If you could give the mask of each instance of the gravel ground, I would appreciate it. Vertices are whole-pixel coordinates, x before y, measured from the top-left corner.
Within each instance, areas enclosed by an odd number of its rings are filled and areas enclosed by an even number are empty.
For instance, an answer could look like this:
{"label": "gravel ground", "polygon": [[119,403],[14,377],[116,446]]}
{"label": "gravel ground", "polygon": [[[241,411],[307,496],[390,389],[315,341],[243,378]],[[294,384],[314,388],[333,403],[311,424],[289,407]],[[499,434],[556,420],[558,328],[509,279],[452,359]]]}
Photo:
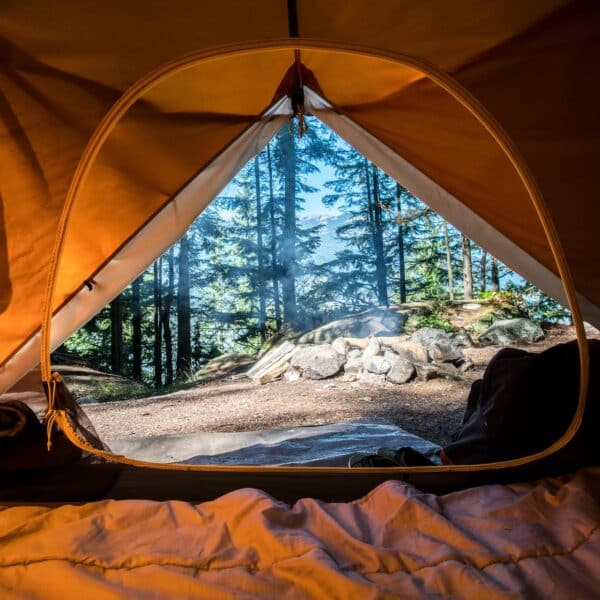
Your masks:
{"label": "gravel ground", "polygon": [[[460,423],[471,383],[481,377],[488,362],[500,347],[491,347],[464,349],[475,363],[475,368],[466,374],[465,381],[437,379],[424,382],[416,381],[403,385],[369,385],[357,382],[351,383],[335,378],[320,381],[278,382],[260,385],[248,380],[222,380],[201,384],[165,395],[98,404],[87,404],[83,407],[101,436],[110,444],[111,439],[139,437],[207,431],[247,431],[320,424],[359,419],[384,418],[415,434],[439,444],[444,444]],[[573,339],[571,328],[556,328],[549,331],[545,340],[535,345],[521,347],[530,351],[540,351],[552,345]]]}

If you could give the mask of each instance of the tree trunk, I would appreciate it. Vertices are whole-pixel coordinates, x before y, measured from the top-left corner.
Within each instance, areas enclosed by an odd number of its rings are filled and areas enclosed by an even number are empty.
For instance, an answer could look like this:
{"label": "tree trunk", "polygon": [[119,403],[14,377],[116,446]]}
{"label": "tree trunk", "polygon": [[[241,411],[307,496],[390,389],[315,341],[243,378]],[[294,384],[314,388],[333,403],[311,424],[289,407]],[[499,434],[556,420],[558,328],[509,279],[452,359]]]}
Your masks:
{"label": "tree trunk", "polygon": [[493,292],[497,292],[500,290],[499,275],[499,270],[497,260],[493,257],[491,257],[490,265],[491,281],[491,289]]}
{"label": "tree trunk", "polygon": [[397,213],[398,225],[398,231],[397,238],[398,242],[399,276],[399,281],[400,303],[406,303],[406,276],[405,257],[404,234],[404,230],[401,198],[402,192],[400,184],[396,184]]}
{"label": "tree trunk", "polygon": [[482,293],[486,291],[487,285],[487,252],[482,249],[480,264],[480,290]]}
{"label": "tree trunk", "polygon": [[388,306],[387,281],[387,270],[384,253],[383,233],[382,212],[379,184],[378,170],[376,166],[372,164],[373,200],[374,236],[376,260],[376,278],[379,304]]}
{"label": "tree trunk", "polygon": [[266,301],[265,278],[263,255],[262,224],[262,213],[259,158],[257,154],[254,160],[255,183],[256,205],[256,233],[257,255],[257,267],[259,306],[259,317],[258,322],[261,342],[266,341]]}
{"label": "tree trunk", "polygon": [[267,155],[269,178],[269,206],[270,228],[271,230],[270,239],[271,262],[273,293],[274,311],[275,315],[276,327],[279,332],[282,323],[281,312],[281,303],[279,285],[277,262],[277,232],[275,216],[275,204],[272,165],[272,161],[269,142],[267,146]]}
{"label": "tree trunk", "polygon": [[167,291],[162,306],[162,315],[161,319],[163,328],[165,352],[166,380],[166,384],[172,384],[174,379],[173,368],[173,352],[172,343],[171,320],[171,312],[174,293],[174,247],[169,250],[167,257],[168,265],[168,277],[169,279]]}
{"label": "tree trunk", "polygon": [[153,268],[154,282],[153,280],[154,302],[154,351],[153,355],[154,371],[154,383],[156,388],[162,387],[162,353],[161,308],[161,284],[162,258],[154,263]]}
{"label": "tree trunk", "polygon": [[142,381],[142,330],[141,289],[140,291],[142,275],[133,281],[132,286],[132,351],[133,357],[132,374],[134,379]]}
{"label": "tree trunk", "polygon": [[444,240],[446,256],[447,269],[448,283],[448,288],[449,298],[452,302],[455,298],[454,289],[454,279],[453,274],[452,255],[449,241],[448,226],[447,222],[445,220],[443,225],[444,229]]}
{"label": "tree trunk", "polygon": [[121,373],[123,366],[123,338],[122,315],[122,299],[120,294],[110,304],[111,339],[111,370],[115,373]]}
{"label": "tree trunk", "polygon": [[177,348],[176,373],[178,378],[184,378],[190,374],[191,366],[191,320],[190,297],[189,251],[189,238],[186,233],[182,238],[179,244],[178,269],[177,308]]}
{"label": "tree trunk", "polygon": [[281,256],[283,309],[285,322],[294,330],[297,324],[297,314],[295,280],[296,246],[296,166],[297,160],[294,136],[287,128],[283,128],[280,138],[281,148],[284,159],[284,219],[281,246]]}
{"label": "tree trunk", "polygon": [[463,270],[463,277],[464,299],[469,300],[473,298],[473,287],[472,266],[471,247],[470,240],[463,233],[462,238]]}

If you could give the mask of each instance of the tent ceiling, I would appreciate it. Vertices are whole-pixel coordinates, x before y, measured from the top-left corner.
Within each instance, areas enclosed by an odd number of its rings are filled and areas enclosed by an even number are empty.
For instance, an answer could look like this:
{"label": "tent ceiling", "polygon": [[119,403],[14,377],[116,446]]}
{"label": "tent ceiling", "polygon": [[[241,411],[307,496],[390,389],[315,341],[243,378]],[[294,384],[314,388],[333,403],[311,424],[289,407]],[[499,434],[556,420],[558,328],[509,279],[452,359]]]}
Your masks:
{"label": "tent ceiling", "polygon": [[[593,164],[598,151],[598,83],[591,68],[599,54],[597,30],[600,6],[593,2],[526,1],[515,7],[507,3],[363,1],[328,3],[305,0],[298,2],[299,47],[303,47],[303,36],[322,39],[322,43],[306,40],[301,59],[317,90],[337,109],[411,163],[542,264],[554,270],[552,258],[533,209],[508,161],[472,116],[419,72],[391,60],[326,49],[328,42],[368,45],[385,53],[404,52],[448,70],[501,122],[526,158],[544,194],[557,225],[579,291],[596,305],[600,304],[600,263],[595,239],[600,207],[591,200],[595,185]],[[170,59],[200,49],[254,40],[258,46],[288,35],[287,1],[205,3],[149,1],[63,2],[51,6],[40,0],[26,2],[4,1],[0,11],[0,175],[4,225],[0,227],[0,364],[6,362],[38,329],[50,250],[70,179],[87,140],[108,108],[134,80]],[[132,108],[102,151],[72,216],[56,297],[56,307],[64,303],[203,167],[211,162],[253,125],[287,88],[281,84],[293,62],[293,49],[278,47],[211,59],[158,85]]]}

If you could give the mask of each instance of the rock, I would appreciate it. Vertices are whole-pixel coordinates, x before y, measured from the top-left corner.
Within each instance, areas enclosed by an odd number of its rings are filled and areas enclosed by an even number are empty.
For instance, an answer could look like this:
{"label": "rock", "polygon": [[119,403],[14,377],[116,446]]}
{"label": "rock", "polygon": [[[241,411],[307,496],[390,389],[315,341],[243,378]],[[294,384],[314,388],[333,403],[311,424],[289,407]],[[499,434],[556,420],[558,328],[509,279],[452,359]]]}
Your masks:
{"label": "rock", "polygon": [[363,353],[363,358],[371,356],[376,356],[381,354],[381,343],[378,338],[372,337],[369,342]]}
{"label": "rock", "polygon": [[422,344],[426,349],[431,360],[437,363],[450,363],[457,366],[465,362],[466,357],[457,345],[447,333],[440,329],[426,327],[418,330],[411,336],[411,340]]}
{"label": "rock", "polygon": [[441,378],[443,377],[458,380],[462,380],[463,378],[458,369],[451,364],[417,364],[415,367],[417,374],[417,376],[420,380],[425,381],[436,378]]}
{"label": "rock", "polygon": [[544,332],[537,324],[526,318],[517,318],[497,321],[479,336],[477,341],[481,344],[504,345],[519,343],[522,344],[529,344],[534,343],[544,338]]}
{"label": "rock", "polygon": [[363,362],[361,352],[358,357],[348,357],[344,365],[344,372],[347,374],[359,374],[363,369]]}
{"label": "rock", "polygon": [[357,358],[361,359],[362,357],[362,351],[359,349],[350,349],[347,354],[347,357],[350,359]]}
{"label": "rock", "polygon": [[427,349],[422,344],[408,340],[400,341],[391,343],[386,341],[385,344],[391,348],[395,353],[412,363],[427,363],[429,360]]}
{"label": "rock", "polygon": [[410,361],[392,351],[386,351],[385,356],[386,361],[390,363],[390,369],[387,373],[386,380],[395,384],[403,384],[408,382],[413,376],[415,372],[415,367]]}
{"label": "rock", "polygon": [[463,303],[462,305],[462,309],[465,310],[473,311],[478,310],[482,308],[482,305],[478,303],[472,302],[468,302],[470,303]]}
{"label": "rock", "polygon": [[357,377],[354,373],[347,373],[342,377],[342,381],[347,382],[353,382],[357,381],[358,378]]}
{"label": "rock", "polygon": [[486,310],[482,311],[477,320],[473,322],[468,326],[472,336],[479,336],[494,324],[499,321],[516,319],[521,318],[527,318],[527,314],[519,306],[512,304],[501,306],[491,303]]}
{"label": "rock", "polygon": [[339,337],[349,337],[366,338],[370,336],[393,336],[402,332],[406,321],[410,314],[418,310],[418,306],[399,306],[378,307],[339,319],[323,325],[302,335],[299,339],[298,343],[314,343],[332,342]]}
{"label": "rock", "polygon": [[429,327],[424,327],[419,329],[412,334],[410,339],[421,344],[427,348],[434,344],[442,342],[443,343],[451,343],[452,341],[450,335],[440,329]]}
{"label": "rock", "polygon": [[296,368],[294,367],[289,367],[284,373],[282,377],[284,381],[291,382],[295,382],[299,380],[301,376],[301,372]]}
{"label": "rock", "polygon": [[346,356],[349,348],[348,343],[345,338],[339,337],[333,341],[331,345],[333,349],[341,355]]}
{"label": "rock", "polygon": [[382,374],[376,374],[364,371],[359,375],[359,381],[364,384],[377,385],[384,385],[386,382],[386,376]]}
{"label": "rock", "polygon": [[465,361],[465,357],[461,350],[452,342],[448,343],[444,342],[439,342],[431,345],[428,350],[430,357],[433,362],[459,364]]}
{"label": "rock", "polygon": [[475,366],[473,361],[468,357],[466,357],[465,361],[461,363],[458,367],[459,371],[463,373],[471,369]]}
{"label": "rock", "polygon": [[390,370],[391,366],[390,362],[386,360],[383,356],[365,356],[363,359],[363,365],[366,371],[379,375],[384,375]]}
{"label": "rock", "polygon": [[472,339],[469,333],[464,329],[460,329],[453,333],[451,337],[455,344],[459,347],[472,347],[474,344]]}
{"label": "rock", "polygon": [[291,366],[300,370],[304,378],[311,379],[324,379],[333,376],[339,372],[345,361],[345,357],[336,352],[329,344],[320,344],[322,345],[302,346],[298,347],[294,353],[291,360]]}

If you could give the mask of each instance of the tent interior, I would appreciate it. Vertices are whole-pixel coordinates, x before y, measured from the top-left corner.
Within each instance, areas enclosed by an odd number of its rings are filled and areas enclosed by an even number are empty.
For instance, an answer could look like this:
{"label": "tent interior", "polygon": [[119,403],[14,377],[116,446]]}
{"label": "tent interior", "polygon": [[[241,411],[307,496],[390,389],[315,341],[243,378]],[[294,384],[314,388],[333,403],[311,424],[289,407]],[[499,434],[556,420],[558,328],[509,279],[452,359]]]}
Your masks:
{"label": "tent interior", "polygon": [[[30,373],[38,392],[43,379],[48,408],[44,418],[51,436],[60,430],[70,444],[99,457],[107,464],[77,466],[112,478],[117,470],[125,493],[144,493],[136,467],[145,467],[161,481],[190,482],[196,474],[223,491],[248,483],[277,491],[288,486],[317,490],[327,482],[337,487],[330,497],[353,495],[391,477],[445,485],[502,478],[531,477],[531,469],[567,443],[577,433],[585,411],[588,359],[583,320],[600,325],[600,274],[595,230],[600,209],[594,201],[598,121],[598,81],[593,75],[600,7],[595,2],[523,2],[518,11],[507,5],[466,2],[458,12],[445,3],[435,3],[436,20],[427,19],[426,4],[348,2],[341,6],[309,0],[301,2],[235,2],[209,6],[178,2],[166,11],[161,3],[105,3],[97,10],[91,4],[66,2],[48,9],[42,2],[4,4],[0,23],[3,51],[0,84],[2,210],[0,228],[0,392],[6,392]],[[50,372],[50,352],[93,316],[182,235],[193,220],[291,115],[312,114],[481,246],[571,309],[579,341],[581,374],[579,405],[563,437],[538,455],[494,464],[353,472],[323,468],[297,470],[185,465],[160,466],[118,459],[77,432],[61,399],[65,387]],[[37,493],[35,468],[27,474],[12,468],[13,482],[24,481],[29,496]],[[56,451],[34,454],[40,468],[62,462]],[[53,471],[56,490],[66,484],[70,467]],[[41,380],[32,370],[41,365]]]}
{"label": "tent interior", "polygon": [[[587,340],[584,321],[600,327],[600,265],[597,235],[600,205],[596,200],[599,130],[600,3],[595,0],[521,0],[517,3],[474,0],[251,0],[103,0],[3,0],[0,6],[0,596],[8,598],[194,598],[597,597],[600,586],[600,471],[598,467],[598,340]],[[570,310],[578,342],[569,345],[569,378],[552,361],[529,391],[574,399],[566,415],[551,409],[519,427],[534,438],[558,413],[562,435],[540,450],[512,458],[462,464],[366,467],[164,464],[114,455],[104,446],[50,363],[51,352],[116,296],[184,233],[192,221],[293,114],[296,124],[311,114],[481,246]],[[500,369],[501,383],[519,376],[508,359]],[[590,455],[581,452],[580,439],[587,439]]]}

